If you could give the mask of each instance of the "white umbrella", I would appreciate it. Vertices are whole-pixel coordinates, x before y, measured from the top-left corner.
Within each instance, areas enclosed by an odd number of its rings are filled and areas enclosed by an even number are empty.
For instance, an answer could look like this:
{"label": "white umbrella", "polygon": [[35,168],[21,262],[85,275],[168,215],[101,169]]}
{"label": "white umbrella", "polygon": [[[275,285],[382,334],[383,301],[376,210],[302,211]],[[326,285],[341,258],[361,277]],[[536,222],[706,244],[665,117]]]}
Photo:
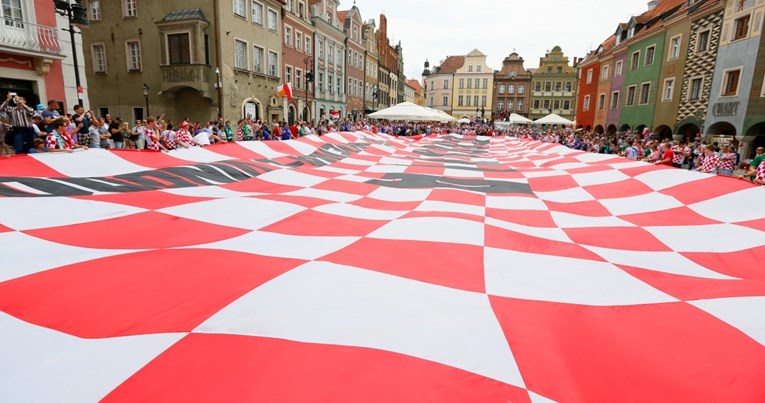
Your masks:
{"label": "white umbrella", "polygon": [[536,124],[553,125],[569,125],[573,123],[573,122],[560,116],[556,114],[550,114],[533,122]]}
{"label": "white umbrella", "polygon": [[464,117],[460,119],[457,122],[461,124],[466,124],[471,122],[472,121],[468,118]]}
{"label": "white umbrella", "polygon": [[529,124],[533,122],[532,120],[515,113],[513,113],[507,118],[506,122],[510,123],[511,124]]}
{"label": "white umbrella", "polygon": [[422,107],[410,102],[403,102],[398,104],[368,115],[368,117],[376,119],[389,120],[418,121],[436,121],[441,119],[441,116]]}

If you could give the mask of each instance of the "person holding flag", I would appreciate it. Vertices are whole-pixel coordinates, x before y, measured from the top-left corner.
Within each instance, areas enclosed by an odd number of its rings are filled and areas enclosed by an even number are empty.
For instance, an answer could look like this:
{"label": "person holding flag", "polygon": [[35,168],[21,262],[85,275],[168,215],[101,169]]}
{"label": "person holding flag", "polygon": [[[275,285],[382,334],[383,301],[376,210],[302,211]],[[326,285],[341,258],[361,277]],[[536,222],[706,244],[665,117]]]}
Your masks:
{"label": "person holding flag", "polygon": [[277,92],[278,96],[283,97],[287,97],[288,101],[292,99],[292,94],[290,84],[289,82],[286,83],[278,86],[277,88]]}

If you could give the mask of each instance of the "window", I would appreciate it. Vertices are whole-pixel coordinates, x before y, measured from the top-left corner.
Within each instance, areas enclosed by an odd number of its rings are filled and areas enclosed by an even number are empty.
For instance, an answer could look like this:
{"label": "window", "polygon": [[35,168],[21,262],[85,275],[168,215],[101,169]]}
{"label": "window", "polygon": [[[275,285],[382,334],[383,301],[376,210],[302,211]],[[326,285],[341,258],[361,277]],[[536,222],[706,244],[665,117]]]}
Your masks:
{"label": "window", "polygon": [[269,8],[268,11],[268,28],[270,31],[277,32],[277,20],[278,20],[276,11],[273,10]]}
{"label": "window", "polygon": [[626,104],[627,106],[631,106],[634,105],[635,101],[636,86],[633,85],[628,87],[628,91],[627,95]]}
{"label": "window", "polygon": [[[136,17],[137,15],[137,0],[123,0],[123,16],[126,17]],[[3,1],[4,5],[7,1]]]}
{"label": "window", "polygon": [[571,101],[569,100],[565,100],[563,103],[563,109],[567,111],[569,111],[571,108]]}
{"label": "window", "polygon": [[466,106],[470,107],[471,105],[471,98],[470,96],[466,96]]}
{"label": "window", "polygon": [[517,111],[523,111],[524,105],[524,101],[522,99],[518,99],[517,102]]}
{"label": "window", "polygon": [[542,88],[542,83],[540,81],[536,81],[538,82],[535,82],[535,91],[540,92],[541,92]]}
{"label": "window", "polygon": [[589,69],[586,74],[586,84],[590,84],[592,81],[593,73],[593,69]]}
{"label": "window", "polygon": [[518,94],[525,94],[525,84],[519,84],[518,87]]}
{"label": "window", "polygon": [[654,47],[653,45],[646,48],[645,63],[646,67],[647,65],[651,65],[654,63],[655,49],[655,45]]}
{"label": "window", "polygon": [[233,13],[238,16],[245,18],[246,18],[246,7],[245,0],[233,0]]}
{"label": "window", "polygon": [[301,89],[302,87],[302,81],[303,71],[299,69],[296,69],[295,72],[295,88],[297,89]]}
{"label": "window", "polygon": [[514,84],[510,84],[509,86],[508,84],[508,94],[515,94],[515,86]]}
{"label": "window", "polygon": [[464,89],[464,78],[460,78],[459,81],[459,89]]}
{"label": "window", "polygon": [[293,69],[291,66],[285,66],[285,81],[288,83],[292,83]]}
{"label": "window", "polygon": [[448,106],[448,96],[444,96],[442,101],[442,106]]}
{"label": "window", "polygon": [[337,79],[337,93],[338,95],[342,95],[342,80],[339,76]]}
{"label": "window", "polygon": [[474,98],[474,102],[475,106],[478,106],[479,105],[478,100],[478,95],[475,95]]}
{"label": "window", "polygon": [[610,65],[603,65],[601,69],[601,74],[600,81],[605,81],[608,79],[609,75]]}
{"label": "window", "polygon": [[305,15],[305,10],[304,12],[305,4],[302,2],[301,1],[298,5],[298,13],[299,17],[303,18]]}
{"label": "window", "polygon": [[234,64],[235,68],[243,70],[248,70],[247,51],[247,43],[243,41],[239,40],[235,40],[235,48],[234,46],[235,53],[235,57]]}
{"label": "window", "polygon": [[552,91],[552,82],[545,82],[545,91],[548,92]]}
{"label": "window", "polygon": [[276,52],[270,51],[268,53],[268,74],[272,76],[278,76],[278,56]]}
{"label": "window", "polygon": [[710,31],[711,30],[708,30],[698,33],[697,40],[697,45],[696,52],[699,53],[707,51],[709,47]]}
{"label": "window", "polygon": [[606,94],[600,94],[598,100],[598,110],[603,110],[605,107]]}
{"label": "window", "polygon": [[305,53],[310,54],[312,53],[311,38],[308,36],[306,36],[305,39]]}
{"label": "window", "polygon": [[735,20],[734,25],[734,36],[732,40],[737,40],[748,37],[748,35],[751,15],[747,15],[742,17]]}
{"label": "window", "polygon": [[738,95],[738,90],[740,78],[741,68],[734,68],[736,69],[725,70],[723,74],[723,80],[721,96],[734,96]]}
{"label": "window", "polygon": [[500,94],[504,94],[505,92],[505,86],[504,84],[500,84],[498,87],[498,93]]}
{"label": "window", "polygon": [[324,90],[324,74],[323,72],[319,72],[318,77],[318,83],[317,81],[318,86],[318,90],[319,92],[323,92]]}
{"label": "window", "polygon": [[89,3],[88,12],[89,16],[89,20],[94,21],[100,21],[101,19],[101,13],[100,0],[91,0]]}
{"label": "window", "polygon": [[458,96],[458,106],[464,106],[464,99],[462,95]]}
{"label": "window", "polygon": [[324,41],[319,41],[318,44],[318,57],[320,60],[324,60]]}
{"label": "window", "polygon": [[484,89],[488,89],[488,78],[484,78],[483,81],[483,87]]}
{"label": "window", "polygon": [[562,82],[559,81],[555,83],[555,91],[558,92],[562,91]]}
{"label": "window", "polygon": [[473,67],[474,66],[470,65],[468,67],[468,72],[473,72]]}
{"label": "window", "polygon": [[539,109],[540,107],[540,100],[534,100],[533,107],[535,109]]}
{"label": "window", "polygon": [[292,28],[288,26],[285,26],[284,31],[284,40],[285,44],[289,47],[293,47],[292,38]]}
{"label": "window", "polygon": [[664,88],[662,92],[662,101],[666,102],[671,101],[672,101],[673,98],[675,78],[669,78],[664,81]]}
{"label": "window", "polygon": [[679,58],[680,54],[681,42],[681,37],[679,34],[678,36],[672,37],[670,40],[670,45],[669,49],[668,60],[674,60],[678,58]]}
{"label": "window", "polygon": [[514,107],[514,103],[512,99],[508,99],[507,102],[507,107],[508,111],[513,111]]}
{"label": "window", "polygon": [[93,68],[95,73],[107,73],[107,64],[105,52],[105,45],[100,43],[98,44],[92,44],[91,47],[93,64]]}
{"label": "window", "polygon": [[482,95],[481,102],[481,106],[483,107],[487,106],[487,97],[485,94],[483,97]]}
{"label": "window", "polygon": [[[254,1],[252,3],[252,22],[260,25],[264,25],[263,13],[264,7],[262,4]],[[242,8],[240,16],[245,17],[244,4],[244,0],[240,0],[242,4]],[[235,13],[236,15],[236,10]]]}
{"label": "window", "polygon": [[560,100],[554,100],[553,103],[553,109],[558,110],[560,109]]}
{"label": "window", "polygon": [[623,62],[624,61],[620,60],[616,62],[615,67],[615,76],[621,76],[623,73]]}
{"label": "window", "polygon": [[690,83],[689,100],[699,100],[701,97],[702,90],[703,78],[693,78]]}
{"label": "window", "polygon": [[443,89],[449,89],[449,80],[444,80],[443,85]]}
{"label": "window", "polygon": [[482,66],[481,65],[477,65],[476,67],[476,71],[479,72],[483,71],[482,70]]}
{"label": "window", "polygon": [[21,4],[21,0],[2,0],[2,16],[5,20],[5,25],[10,26],[17,28],[24,28],[23,19],[23,14]]}
{"label": "window", "polygon": [[611,109],[615,109],[618,107],[619,103],[619,98],[620,92],[618,91],[614,91],[616,92],[612,92],[611,97],[610,107]]}
{"label": "window", "polygon": [[295,34],[295,49],[301,51],[303,50],[302,33],[303,32],[296,31]]}
{"label": "window", "polygon": [[498,99],[498,104],[497,104],[499,112],[504,110],[504,102],[501,98],[499,101]]}
{"label": "window", "polygon": [[140,71],[142,68],[141,51],[140,42],[136,40],[126,41],[126,45],[127,61],[128,71]]}
{"label": "window", "polygon": [[638,67],[639,66],[640,52],[638,51],[639,52],[634,52],[632,55],[631,62],[631,66],[630,66],[632,70],[636,70]]}
{"label": "window", "polygon": [[590,95],[586,95],[584,98],[583,103],[583,109],[584,111],[588,111],[590,107]]}
{"label": "window", "polygon": [[189,33],[178,33],[176,34],[169,34],[166,36],[168,53],[168,63],[171,65],[191,64],[190,55],[190,50]]}
{"label": "window", "polygon": [[566,82],[566,92],[572,92],[572,82]]}
{"label": "window", "polygon": [[564,71],[563,70],[562,66],[558,66],[557,69],[557,73],[560,74]]}
{"label": "window", "polygon": [[[472,89],[472,85],[473,81],[472,78],[468,78],[467,81],[467,87],[468,89]],[[476,84],[478,84],[477,81]]]}
{"label": "window", "polygon": [[646,104],[649,102],[650,94],[650,83],[643,83],[641,85],[640,104]]}

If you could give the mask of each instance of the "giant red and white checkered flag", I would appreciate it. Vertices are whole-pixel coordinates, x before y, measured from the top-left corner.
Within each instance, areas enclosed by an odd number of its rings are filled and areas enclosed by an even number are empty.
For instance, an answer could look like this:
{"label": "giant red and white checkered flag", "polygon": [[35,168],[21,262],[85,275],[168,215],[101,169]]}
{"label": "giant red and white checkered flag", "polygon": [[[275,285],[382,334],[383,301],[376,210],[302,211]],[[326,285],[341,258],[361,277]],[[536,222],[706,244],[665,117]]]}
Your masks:
{"label": "giant red and white checkered flag", "polygon": [[503,402],[584,401],[762,402],[765,398],[765,191],[743,182],[644,164],[613,156],[583,153],[555,145],[509,139],[442,137],[414,141],[360,133],[335,133],[285,142],[245,142],[164,153],[92,151],[13,158],[0,162],[0,401],[325,401],[382,402],[405,401]]}

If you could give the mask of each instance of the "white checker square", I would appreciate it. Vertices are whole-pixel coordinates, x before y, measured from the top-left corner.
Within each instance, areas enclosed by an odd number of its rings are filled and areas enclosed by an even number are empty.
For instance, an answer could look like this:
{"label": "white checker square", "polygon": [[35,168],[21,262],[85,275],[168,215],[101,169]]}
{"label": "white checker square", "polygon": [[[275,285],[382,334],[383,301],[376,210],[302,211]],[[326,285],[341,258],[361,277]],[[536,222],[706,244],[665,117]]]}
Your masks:
{"label": "white checker square", "polygon": [[342,202],[346,203],[360,199],[364,196],[355,195],[355,194],[326,190],[311,188],[305,188],[290,192],[284,194],[286,195],[291,196],[297,196],[314,198],[336,202]]}
{"label": "white checker square", "polygon": [[485,263],[486,290],[489,294],[511,298],[595,306],[617,306],[664,303],[678,301],[672,297],[631,276],[609,263],[489,248],[485,248]]}
{"label": "white checker square", "polygon": [[152,169],[129,162],[122,158],[117,154],[105,150],[97,149],[91,149],[84,151],[79,151],[71,153],[45,153],[29,154],[29,157],[36,159],[58,172],[62,173],[68,177],[105,177],[144,171]]}
{"label": "white checker square", "polygon": [[541,200],[532,196],[527,197],[513,196],[494,196],[488,195],[486,198],[486,206],[489,208],[509,210],[523,210],[544,211],[548,210],[547,205]]}
{"label": "white checker square", "polygon": [[448,202],[426,200],[417,207],[414,211],[425,212],[449,212],[458,213],[481,216],[485,216],[485,207],[478,205],[472,205]]}
{"label": "white checker square", "polygon": [[385,220],[387,221],[399,218],[408,213],[407,211],[380,210],[367,208],[350,204],[336,203],[335,203],[314,207],[313,210],[328,214],[351,218],[371,220]]}
{"label": "white checker square", "polygon": [[446,168],[444,174],[445,177],[460,178],[483,178],[485,174],[481,171],[479,171],[460,169],[450,168]]}
{"label": "white checker square", "polygon": [[403,189],[382,187],[375,190],[368,195],[369,198],[385,201],[394,202],[414,202],[426,200],[432,191],[432,189]]}
{"label": "white checker square", "polygon": [[582,246],[598,255],[611,263],[659,272],[690,277],[721,280],[738,280],[737,278],[731,277],[711,270],[688,259],[676,252],[658,252],[642,251],[620,250],[584,245]]}
{"label": "white checker square", "polygon": [[483,245],[484,239],[484,224],[480,222],[462,219],[433,217],[418,217],[412,218],[398,219],[387,224],[367,236],[369,238],[373,238],[397,240],[412,240],[477,245]]}
{"label": "white checker square", "polygon": [[574,174],[572,176],[575,181],[581,186],[587,186],[600,185],[614,183],[630,179],[631,178],[618,170],[608,169],[608,170],[590,173]]}
{"label": "white checker square", "polygon": [[439,363],[521,387],[524,383],[507,342],[485,294],[457,290],[371,271],[323,262],[310,262],[279,277],[250,292],[211,317],[193,332],[200,333],[228,333],[279,338],[301,342],[364,347],[394,352]]}
{"label": "white checker square", "polygon": [[174,158],[181,160],[197,163],[211,163],[234,159],[231,156],[215,153],[208,147],[191,147],[187,149],[182,147],[174,150],[171,150],[167,153]]}
{"label": "white checker square", "polygon": [[670,196],[655,192],[624,198],[600,199],[599,202],[614,215],[626,215],[639,214],[667,210],[684,206],[681,202]]}
{"label": "white checker square", "polygon": [[259,141],[242,141],[240,142],[236,142],[236,146],[237,145],[269,159],[274,159],[286,156],[288,155],[274,150],[265,142]]}
{"label": "white checker square", "polygon": [[366,169],[365,172],[380,173],[402,173],[407,172],[408,166],[400,165],[373,165]]}
{"label": "white checker square", "polygon": [[54,227],[99,221],[123,217],[144,212],[148,210],[120,204],[66,197],[45,197],[25,198],[0,198],[0,211],[6,212],[0,215],[0,224],[16,230],[25,230]]}
{"label": "white checker square", "polygon": [[701,202],[690,205],[688,207],[701,215],[714,220],[731,223],[738,222],[744,222],[763,218],[763,213],[765,209],[763,206],[763,200],[765,200],[765,188],[761,186],[731,193]]}
{"label": "white checker square", "polygon": [[547,228],[522,225],[493,218],[487,217],[485,220],[486,224],[527,235],[548,240],[571,243],[572,242],[568,235],[560,228]]}
{"label": "white checker square", "polygon": [[361,239],[360,237],[303,236],[288,235],[261,231],[255,231],[237,237],[208,244],[181,248],[179,249],[190,249],[207,248],[247,253],[265,256],[309,260],[317,259],[342,249]]}
{"label": "white checker square", "polygon": [[261,180],[282,185],[295,186],[311,187],[326,181],[330,179],[320,176],[312,175],[294,170],[295,169],[279,169],[273,171],[267,172],[258,176]]}
{"label": "white checker square", "polygon": [[264,199],[244,197],[246,198],[236,198],[220,199],[171,207],[159,210],[159,212],[185,218],[226,226],[256,230],[272,224],[305,210],[305,207],[289,203]]}
{"label": "white checker square", "polygon": [[655,190],[658,191],[700,180],[710,178],[710,175],[681,169],[657,169],[636,176],[635,179],[639,180]]}
{"label": "white checker square", "polygon": [[582,188],[578,187],[558,191],[544,192],[533,192],[541,199],[547,201],[565,203],[571,203],[589,201],[595,200],[594,196],[593,196]]}
{"label": "white checker square", "polygon": [[570,228],[611,227],[635,227],[635,225],[616,217],[611,216],[601,217],[595,217],[585,216],[555,211],[550,211],[551,216],[559,228]]}
{"label": "white checker square", "polygon": [[765,244],[765,233],[757,230],[732,224],[718,224],[716,225],[682,226],[669,226],[645,227],[645,229],[673,250],[680,252],[723,253],[740,251],[746,249],[759,247]]}

